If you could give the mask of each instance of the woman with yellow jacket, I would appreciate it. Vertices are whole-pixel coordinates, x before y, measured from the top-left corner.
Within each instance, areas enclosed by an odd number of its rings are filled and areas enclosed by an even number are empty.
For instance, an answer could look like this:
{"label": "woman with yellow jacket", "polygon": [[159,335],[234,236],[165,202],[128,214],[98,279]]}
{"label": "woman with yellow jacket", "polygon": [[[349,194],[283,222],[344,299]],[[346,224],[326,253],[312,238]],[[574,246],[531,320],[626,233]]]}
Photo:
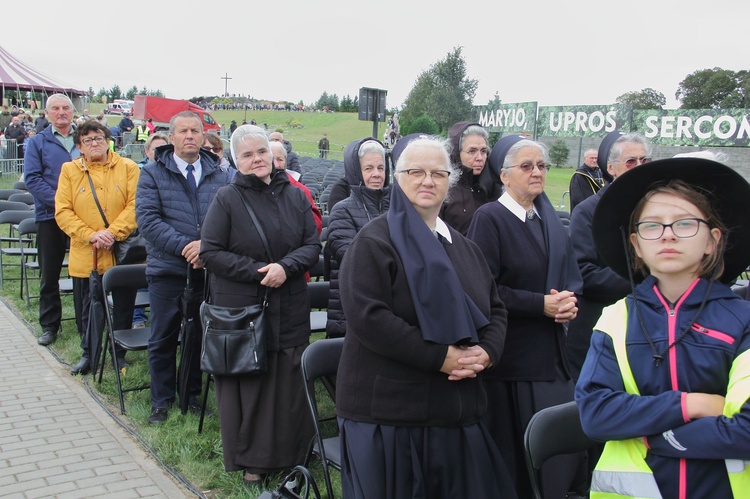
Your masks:
{"label": "woman with yellow jacket", "polygon": [[[63,164],[55,197],[55,218],[60,228],[70,237],[69,274],[73,278],[74,305],[78,330],[81,335],[87,330],[90,301],[89,290],[89,277],[95,265],[99,275],[116,264],[112,249],[115,242],[124,240],[136,229],[135,206],[136,190],[140,172],[136,163],[109,150],[108,143],[112,133],[95,119],[78,126],[73,135],[74,142],[82,154],[74,161]],[[113,294],[113,325],[115,329],[128,329],[132,321],[135,292],[126,291]],[[72,368],[71,375],[86,374],[90,371],[90,360],[86,338],[82,338],[83,355],[78,364]],[[125,365],[124,352],[116,352],[118,367],[122,369]],[[97,206],[97,201],[103,211],[104,217]],[[93,196],[92,186],[96,189]]]}

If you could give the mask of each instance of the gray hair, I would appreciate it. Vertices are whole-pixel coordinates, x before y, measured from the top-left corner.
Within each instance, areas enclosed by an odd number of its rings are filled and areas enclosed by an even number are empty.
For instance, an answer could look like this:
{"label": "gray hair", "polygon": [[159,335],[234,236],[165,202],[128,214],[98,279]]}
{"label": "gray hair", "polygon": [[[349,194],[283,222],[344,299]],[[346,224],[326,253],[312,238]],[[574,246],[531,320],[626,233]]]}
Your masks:
{"label": "gray hair", "polygon": [[463,143],[465,137],[474,135],[483,137],[485,140],[486,146],[489,147],[489,134],[487,130],[483,127],[479,125],[470,125],[463,131],[460,137],[459,142],[459,151],[463,150]]}
{"label": "gray hair", "polygon": [[152,135],[149,136],[144,145],[144,149],[148,150],[154,140],[162,140],[169,144],[169,140],[167,135],[165,133],[161,132],[157,132]]}
{"label": "gray hair", "polygon": [[193,112],[189,111],[182,111],[171,118],[169,126],[169,133],[174,135],[175,129],[175,123],[178,118],[193,118],[199,121],[201,133],[204,129],[202,120],[199,115]]}
{"label": "gray hair", "polygon": [[[239,143],[243,143],[249,139],[255,140],[259,139],[263,141],[267,149],[271,150],[271,148],[268,136],[263,128],[253,125],[246,124],[248,125],[242,125],[237,128],[231,136],[230,143],[230,151],[235,164],[238,164],[236,152]],[[273,165],[273,158],[270,159]]]}
{"label": "gray hair", "polygon": [[398,173],[409,168],[410,162],[410,156],[415,149],[420,148],[433,149],[441,153],[443,165],[445,169],[450,171],[448,182],[448,191],[444,203],[450,201],[450,192],[460,178],[460,171],[452,165],[450,158],[451,145],[448,140],[433,136],[423,136],[410,141],[401,153],[396,164],[394,174]]}
{"label": "gray hair", "polygon": [[593,148],[587,149],[584,153],[583,157],[585,158],[591,154],[589,153],[592,153],[598,155],[598,150]]}
{"label": "gray hair", "polygon": [[508,170],[513,166],[515,166],[516,157],[519,151],[524,148],[531,147],[535,148],[542,153],[545,163],[549,163],[549,154],[548,147],[543,143],[528,139],[522,139],[511,146],[505,156],[502,167],[504,170]]}
{"label": "gray hair", "polygon": [[622,154],[623,146],[627,143],[635,143],[640,144],[646,149],[646,156],[650,157],[652,154],[653,146],[643,135],[636,133],[629,133],[621,136],[614,142],[610,150],[609,156],[607,159],[607,164],[619,161]]}
{"label": "gray hair", "polygon": [[269,142],[270,146],[270,149],[272,153],[272,157],[273,157],[277,156],[277,152],[280,151],[279,156],[283,156],[285,159],[287,156],[287,152],[285,147],[283,143],[276,141],[272,141],[274,142]]}
{"label": "gray hair", "polygon": [[49,111],[49,106],[51,101],[54,100],[63,100],[67,102],[71,107],[75,111],[75,107],[72,102],[70,98],[66,95],[62,93],[57,93],[50,95],[47,99],[47,101],[45,107],[46,110]]}
{"label": "gray hair", "polygon": [[358,156],[360,159],[364,157],[364,155],[371,153],[378,153],[385,161],[385,150],[381,143],[377,141],[373,140],[368,140],[361,144],[358,151]]}

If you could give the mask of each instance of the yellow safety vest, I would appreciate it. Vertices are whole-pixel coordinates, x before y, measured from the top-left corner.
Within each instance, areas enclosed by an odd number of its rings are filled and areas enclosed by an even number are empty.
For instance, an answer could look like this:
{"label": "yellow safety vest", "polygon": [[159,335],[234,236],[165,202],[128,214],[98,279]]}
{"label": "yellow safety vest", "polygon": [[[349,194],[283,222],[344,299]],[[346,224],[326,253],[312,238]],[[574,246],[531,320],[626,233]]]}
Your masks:
{"label": "yellow safety vest", "polygon": [[[642,438],[617,441],[608,441],[593,473],[590,499],[628,498],[639,499],[662,499],[661,493],[650,469],[645,460],[647,449]],[[626,337],[628,318],[626,299],[622,299],[605,310],[594,329],[609,335],[612,341],[626,393],[636,395],[640,394],[628,361],[626,349]],[[750,372],[750,352],[745,352],[736,359],[731,370],[723,415],[730,417],[738,412],[750,396],[750,379],[742,374]],[[750,461],[733,460],[727,459],[726,464],[734,499],[750,499]]]}
{"label": "yellow safety vest", "polygon": [[150,132],[149,128],[147,126],[143,126],[143,130],[140,126],[136,128],[137,132],[136,140],[140,142],[142,141],[144,142],[148,139]]}

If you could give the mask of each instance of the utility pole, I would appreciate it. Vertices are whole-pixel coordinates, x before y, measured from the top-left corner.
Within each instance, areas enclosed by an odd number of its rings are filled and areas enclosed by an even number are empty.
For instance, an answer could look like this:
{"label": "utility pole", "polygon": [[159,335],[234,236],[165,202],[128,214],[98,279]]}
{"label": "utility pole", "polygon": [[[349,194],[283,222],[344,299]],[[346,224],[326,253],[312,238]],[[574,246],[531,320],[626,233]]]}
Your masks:
{"label": "utility pole", "polygon": [[228,85],[228,80],[233,78],[229,77],[228,78],[228,73],[225,73],[225,76],[220,78],[225,80],[225,92],[224,96],[225,98],[228,97],[228,93],[227,89]]}

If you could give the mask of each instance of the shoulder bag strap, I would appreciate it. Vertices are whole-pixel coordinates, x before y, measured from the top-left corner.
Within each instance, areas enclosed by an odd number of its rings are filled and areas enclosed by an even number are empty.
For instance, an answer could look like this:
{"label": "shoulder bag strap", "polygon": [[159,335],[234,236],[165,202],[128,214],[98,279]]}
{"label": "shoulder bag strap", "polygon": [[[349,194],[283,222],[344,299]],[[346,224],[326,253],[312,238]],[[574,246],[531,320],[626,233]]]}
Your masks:
{"label": "shoulder bag strap", "polygon": [[109,223],[106,217],[100,204],[96,193],[94,184],[92,180],[88,169],[85,164],[82,163],[83,167],[88,179],[90,184],[91,190],[95,203],[102,218],[104,222],[105,228],[109,228]]}
{"label": "shoulder bag strap", "polygon": [[232,186],[238,193],[247,211],[256,227],[261,239],[264,246],[266,252],[270,260],[273,261],[273,257],[268,242],[261,225],[254,211],[248,201],[245,199],[240,190],[236,185],[232,184]]}

